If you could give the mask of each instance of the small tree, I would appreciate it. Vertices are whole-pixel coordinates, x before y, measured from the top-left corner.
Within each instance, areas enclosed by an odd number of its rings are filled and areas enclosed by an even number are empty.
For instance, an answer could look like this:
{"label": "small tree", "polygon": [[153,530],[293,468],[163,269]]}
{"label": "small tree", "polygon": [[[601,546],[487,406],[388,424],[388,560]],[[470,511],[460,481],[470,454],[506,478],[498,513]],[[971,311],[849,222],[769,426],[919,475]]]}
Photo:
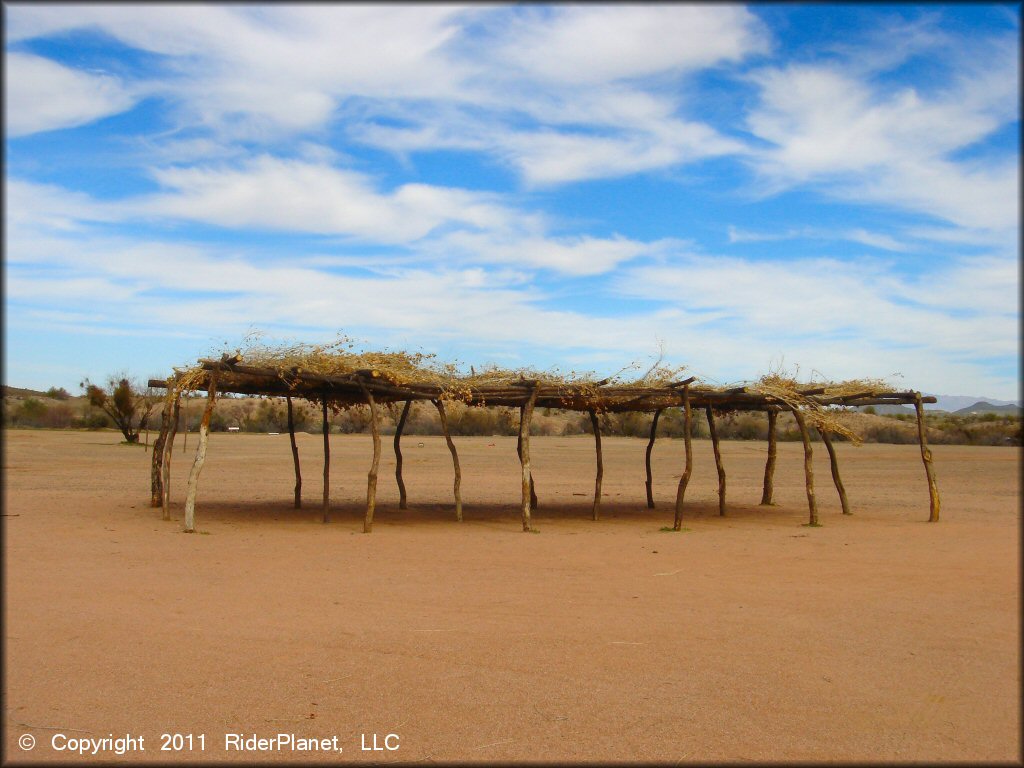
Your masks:
{"label": "small tree", "polygon": [[146,424],[156,405],[158,399],[151,389],[142,390],[124,374],[116,374],[109,377],[105,387],[96,386],[87,378],[80,384],[90,405],[99,408],[110,417],[129,443],[138,443],[140,432],[146,428]]}

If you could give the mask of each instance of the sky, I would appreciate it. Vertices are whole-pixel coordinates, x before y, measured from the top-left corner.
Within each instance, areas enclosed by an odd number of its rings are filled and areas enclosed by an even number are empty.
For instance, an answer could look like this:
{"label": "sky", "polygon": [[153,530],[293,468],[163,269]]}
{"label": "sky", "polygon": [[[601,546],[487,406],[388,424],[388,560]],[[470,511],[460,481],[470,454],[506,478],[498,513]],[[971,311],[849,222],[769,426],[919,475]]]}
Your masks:
{"label": "sky", "polygon": [[314,5],[4,4],[4,383],[41,390],[116,373],[158,378],[260,332],[265,343],[328,342],[343,333],[367,348],[435,353],[444,361],[611,374],[663,358],[716,385],[751,380],[775,370],[815,379],[881,378],[900,388],[1017,400],[1020,386],[1020,5],[1002,4]]}

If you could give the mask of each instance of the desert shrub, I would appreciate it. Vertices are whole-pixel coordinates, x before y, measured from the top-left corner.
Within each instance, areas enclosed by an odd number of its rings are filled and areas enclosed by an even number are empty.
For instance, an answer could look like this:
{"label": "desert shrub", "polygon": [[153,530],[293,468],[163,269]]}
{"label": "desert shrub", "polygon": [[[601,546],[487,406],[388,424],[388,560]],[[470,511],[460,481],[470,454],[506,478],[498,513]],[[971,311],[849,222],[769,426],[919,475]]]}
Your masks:
{"label": "desert shrub", "polygon": [[46,396],[52,399],[61,400],[61,401],[70,399],[71,395],[65,388],[50,387],[46,392]]}
{"label": "desert shrub", "polygon": [[[681,409],[666,409],[659,418],[658,435],[676,438],[683,438],[685,429],[684,424],[684,415]],[[706,421],[703,415],[703,411],[692,410],[691,437],[695,438],[708,437],[708,433]]]}
{"label": "desert shrub", "polygon": [[278,432],[287,431],[287,409],[285,404],[267,399],[261,399],[248,413],[243,427],[246,432]]}
{"label": "desert shrub", "polygon": [[570,436],[582,434],[585,432],[584,431],[581,419],[567,418],[563,424],[561,432],[562,436]]}
{"label": "desert shrub", "polygon": [[82,426],[87,429],[92,430],[97,430],[115,427],[112,419],[106,414],[101,412],[92,412],[85,415],[82,419]]}
{"label": "desert shrub", "polygon": [[45,404],[34,398],[27,398],[11,411],[11,426],[26,427],[44,427],[49,409]]}
{"label": "desert shrub", "polygon": [[[477,436],[504,435],[518,434],[518,411],[508,408],[482,408],[453,403],[445,408],[450,413],[449,428],[453,435]],[[531,434],[553,434],[550,415],[551,409],[546,409],[547,417],[542,413],[531,425]],[[536,432],[539,427],[542,431]]]}
{"label": "desert shrub", "polygon": [[74,418],[74,410],[67,404],[59,401],[57,404],[49,408],[44,418],[44,427],[62,429],[70,427]]}
{"label": "desert shrub", "polygon": [[442,434],[439,418],[435,408],[432,404],[419,401],[412,404],[405,428],[403,433],[413,435],[438,435]]}
{"label": "desert shrub", "polygon": [[722,417],[716,417],[716,431],[721,439],[760,440],[766,440],[768,434],[767,415],[759,413],[730,413]]}
{"label": "desert shrub", "polygon": [[635,437],[649,437],[651,424],[653,420],[653,414],[634,412],[624,412],[615,414],[614,425],[610,431],[610,434]]}
{"label": "desert shrub", "polygon": [[369,406],[360,404],[343,409],[331,419],[338,431],[344,434],[360,433],[369,431],[371,416]]}
{"label": "desert shrub", "polygon": [[876,443],[909,444],[918,442],[916,431],[898,423],[892,422],[873,422],[864,426],[862,436],[865,442]]}

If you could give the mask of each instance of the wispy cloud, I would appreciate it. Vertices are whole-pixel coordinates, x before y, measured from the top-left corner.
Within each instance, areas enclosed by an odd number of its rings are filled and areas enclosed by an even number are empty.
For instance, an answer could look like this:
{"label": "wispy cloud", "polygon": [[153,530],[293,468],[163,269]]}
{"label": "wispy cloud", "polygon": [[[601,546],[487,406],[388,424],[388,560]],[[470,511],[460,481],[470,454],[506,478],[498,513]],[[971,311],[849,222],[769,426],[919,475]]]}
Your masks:
{"label": "wispy cloud", "polygon": [[773,189],[814,182],[842,199],[880,202],[928,214],[964,227],[1005,228],[1017,226],[1018,173],[1015,161],[1005,157],[986,160],[956,160],[952,153],[971,147],[1017,117],[1014,107],[1019,89],[1019,53],[1011,39],[996,38],[971,47],[980,60],[962,68],[947,88],[923,94],[913,87],[887,88],[856,75],[856,69],[833,64],[798,64],[764,68],[750,75],[761,89],[761,102],[748,116],[749,129],[772,146],[751,155],[751,164]]}
{"label": "wispy cloud", "polygon": [[14,137],[82,125],[130,109],[136,100],[135,95],[118,78],[105,74],[84,72],[63,66],[43,57],[17,52],[6,54],[4,65],[4,110],[6,135]]}
{"label": "wispy cloud", "polygon": [[453,223],[475,227],[501,228],[512,213],[495,202],[494,195],[423,184],[407,183],[389,192],[380,192],[372,179],[363,174],[325,164],[260,156],[239,167],[204,166],[155,170],[155,179],[169,191],[123,204],[138,213],[193,220],[226,227],[285,230],[322,234],[352,235],[382,242],[404,242],[421,238],[442,225]]}
{"label": "wispy cloud", "polygon": [[813,227],[791,228],[780,231],[753,231],[740,229],[731,225],[727,228],[728,242],[733,244],[775,242],[798,239],[819,240],[844,240],[859,243],[877,249],[898,252],[914,251],[914,246],[899,240],[885,233],[874,232],[859,228],[843,230],[830,230]]}

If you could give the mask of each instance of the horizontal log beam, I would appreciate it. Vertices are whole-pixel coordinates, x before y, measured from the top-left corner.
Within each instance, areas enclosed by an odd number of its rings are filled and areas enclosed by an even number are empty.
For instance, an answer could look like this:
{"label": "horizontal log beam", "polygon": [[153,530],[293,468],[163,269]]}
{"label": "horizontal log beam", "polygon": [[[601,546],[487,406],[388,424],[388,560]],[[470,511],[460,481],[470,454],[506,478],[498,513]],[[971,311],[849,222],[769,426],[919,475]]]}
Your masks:
{"label": "horizontal log beam", "polygon": [[[318,402],[325,396],[334,403],[348,406],[365,402],[364,387],[382,402],[447,399],[462,401],[470,405],[520,407],[536,392],[535,406],[575,411],[648,412],[680,405],[681,389],[695,381],[696,377],[656,387],[627,386],[606,386],[608,379],[594,383],[538,385],[538,381],[525,379],[491,385],[468,386],[463,389],[428,383],[394,383],[376,369],[361,369],[348,374],[334,375],[306,371],[270,369],[244,365],[235,358],[200,360],[203,370],[220,372],[219,390],[224,393],[298,397]],[[712,407],[721,411],[767,411],[790,406],[776,395],[749,390],[745,386],[722,390],[702,388],[688,389],[692,407]],[[816,407],[913,404],[916,393],[863,391],[847,395],[829,395],[827,386],[796,391]],[[148,381],[148,387],[164,389],[169,380],[155,378]],[[209,378],[204,377],[194,383],[197,389],[205,385]],[[922,403],[935,404],[936,397],[921,397]],[[179,371],[170,380],[172,385],[184,375]]]}

